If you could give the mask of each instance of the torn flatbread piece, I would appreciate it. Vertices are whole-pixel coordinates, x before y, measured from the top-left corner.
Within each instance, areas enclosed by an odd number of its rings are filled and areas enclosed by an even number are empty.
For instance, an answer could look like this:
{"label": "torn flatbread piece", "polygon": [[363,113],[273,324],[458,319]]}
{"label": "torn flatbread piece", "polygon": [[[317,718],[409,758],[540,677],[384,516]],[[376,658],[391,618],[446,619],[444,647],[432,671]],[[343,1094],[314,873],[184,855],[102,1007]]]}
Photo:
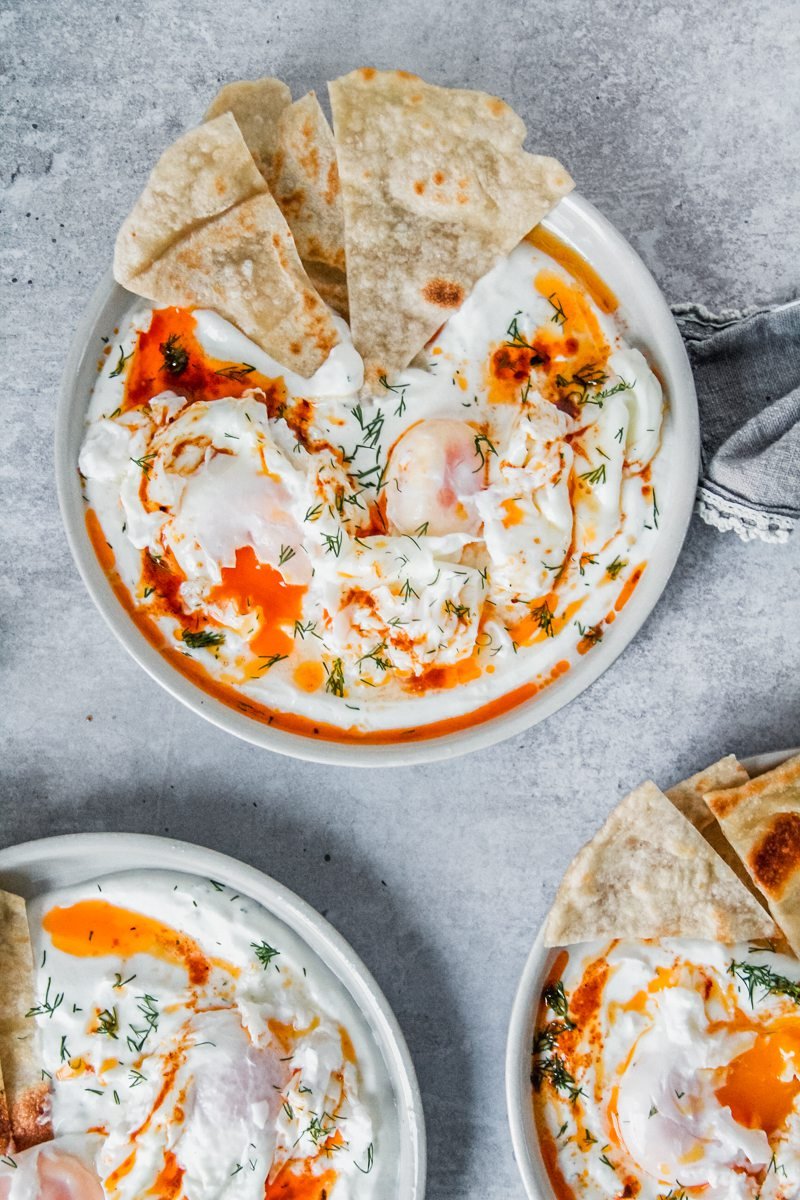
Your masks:
{"label": "torn flatbread piece", "polygon": [[751,879],[741,860],[725,836],[705,801],[705,796],[708,792],[740,786],[749,779],[748,773],[735,756],[731,754],[691,777],[669,789],[665,793],[676,807],[694,826],[762,905],[764,901]]}
{"label": "torn flatbread piece", "polygon": [[361,68],[329,84],[343,202],[351,330],[371,384],[404,369],[471,291],[472,287],[537,224],[574,185],[568,173],[555,159],[528,154],[521,148],[527,131],[520,117],[503,101],[481,92],[436,87],[406,72]]}
{"label": "torn flatbread piece", "polygon": [[2,1075],[2,1066],[0,1062],[0,1157],[10,1155],[14,1149],[13,1137],[4,1082]]}
{"label": "torn flatbread piece", "polygon": [[283,365],[308,378],[322,365],[339,338],[334,319],[305,274],[287,225],[249,151],[233,116],[229,112],[185,135],[164,154],[152,173],[144,192],[117,236],[113,274],[121,285],[161,306],[212,307]]}
{"label": "torn flatbread piece", "polygon": [[36,1004],[33,958],[25,904],[21,897],[0,891],[0,1064],[2,1070],[5,1100],[14,1149],[18,1151],[53,1138],[49,1116],[49,1085],[43,1080],[36,1022],[29,1014]]}
{"label": "torn flatbread piece", "polygon": [[256,194],[267,191],[267,186],[232,115],[227,113],[186,133],[164,151],[150,175],[147,185],[120,230],[115,243],[114,274],[117,281],[132,290],[131,282],[144,273],[176,243],[206,222]]}
{"label": "torn flatbread piece", "polygon": [[776,930],[768,915],[693,826],[653,782],[646,782],[621,801],[596,836],[580,851],[566,872],[545,927],[545,945],[555,946],[606,938],[635,939],[642,938],[689,937],[732,943],[743,940],[775,936]]}
{"label": "torn flatbread piece", "polygon": [[279,79],[265,78],[255,81],[242,81],[224,86],[207,110],[206,121],[228,111],[232,113],[253,156],[292,232],[301,261],[313,284],[326,303],[346,319],[348,315],[344,241],[344,226],[335,143],[329,124],[313,91],[292,104],[289,88]]}
{"label": "torn flatbread piece", "polygon": [[223,86],[208,108],[205,118],[206,123],[225,113],[232,114],[255,161],[264,178],[268,180],[278,140],[278,122],[282,112],[291,104],[291,92],[287,85],[277,78],[267,77],[256,80],[235,81]]}
{"label": "torn flatbread piece", "polygon": [[268,179],[271,190],[293,234],[301,261],[319,293],[332,308],[347,319],[348,311],[345,266],[344,220],[335,142],[330,127],[314,92],[311,92],[282,111],[278,123],[277,145]]}
{"label": "torn flatbread piece", "polygon": [[735,788],[712,791],[705,796],[705,800],[728,840],[740,856],[754,883],[765,898],[770,911],[796,954],[800,956],[800,754],[774,769]]}

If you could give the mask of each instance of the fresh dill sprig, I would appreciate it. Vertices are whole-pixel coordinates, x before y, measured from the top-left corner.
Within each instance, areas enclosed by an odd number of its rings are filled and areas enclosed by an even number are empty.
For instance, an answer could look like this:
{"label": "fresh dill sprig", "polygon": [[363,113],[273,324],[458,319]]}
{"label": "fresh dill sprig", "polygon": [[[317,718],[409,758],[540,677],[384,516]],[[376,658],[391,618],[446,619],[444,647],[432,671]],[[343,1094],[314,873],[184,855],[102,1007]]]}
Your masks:
{"label": "fresh dill sprig", "polygon": [[280,662],[288,659],[288,655],[286,654],[277,653],[269,656],[260,656],[260,660],[264,663],[259,669],[259,673],[262,674]]}
{"label": "fresh dill sprig", "polygon": [[51,1018],[64,1001],[64,992],[57,993],[51,998],[52,979],[48,977],[44,999],[38,1004],[30,1009],[26,1013],[26,1017],[31,1017],[45,1015]]}
{"label": "fresh dill sprig", "polygon": [[382,672],[393,668],[393,664],[383,653],[387,648],[387,643],[383,640],[371,650],[357,659],[357,664],[361,672],[361,664],[369,660],[373,661]]}
{"label": "fresh dill sprig", "polygon": [[150,452],[139,458],[130,457],[130,461],[140,468],[145,474],[148,474],[153,460],[156,456],[156,452]]}
{"label": "fresh dill sprig", "polygon": [[560,300],[556,292],[554,292],[548,297],[548,301],[554,310],[554,314],[551,318],[551,321],[562,327],[566,322],[567,318]]}
{"label": "fresh dill sprig", "polygon": [[575,622],[582,640],[586,642],[590,645],[595,645],[602,641],[603,637],[603,631],[599,625],[587,626],[583,626],[577,619]]}
{"label": "fresh dill sprig", "polygon": [[343,542],[343,534],[340,528],[334,535],[326,533],[322,535],[326,553],[331,553],[338,558],[341,553]]}
{"label": "fresh dill sprig", "polygon": [[119,358],[115,367],[114,370],[109,373],[109,378],[115,378],[122,374],[127,360],[132,357],[133,351],[126,355],[122,346],[119,346]]}
{"label": "fresh dill sprig", "polygon": [[119,1019],[116,1007],[100,1011],[97,1016],[98,1025],[97,1032],[116,1040],[118,1039],[119,1025]]}
{"label": "fresh dill sprig", "polygon": [[344,671],[342,659],[337,657],[333,661],[330,667],[325,663],[325,668],[327,676],[325,688],[326,692],[343,698],[345,694],[345,684]]}
{"label": "fresh dill sprig", "polygon": [[138,1010],[142,1015],[144,1021],[144,1025],[130,1025],[131,1032],[127,1037],[127,1045],[132,1052],[140,1054],[150,1034],[157,1031],[160,1015],[157,1006],[158,1001],[152,995],[146,994],[135,998],[140,1002],[137,1006]]}
{"label": "fresh dill sprig", "polygon": [[374,1147],[372,1142],[367,1146],[366,1157],[366,1166],[362,1167],[356,1162],[354,1160],[354,1164],[359,1171],[365,1174],[368,1174],[372,1171],[374,1163]]}
{"label": "fresh dill sprig", "polygon": [[733,960],[728,969],[728,973],[744,986],[747,992],[751,1007],[755,1007],[757,1000],[763,1000],[768,994],[784,995],[800,1005],[800,984],[776,973],[766,964],[759,964]]}
{"label": "fresh dill sprig", "polygon": [[280,952],[263,940],[259,943],[251,943],[251,948],[254,950],[255,956],[265,971],[273,961],[273,959],[279,956]]}
{"label": "fresh dill sprig", "polygon": [[483,434],[477,434],[474,439],[475,453],[480,459],[480,463],[473,473],[476,473],[484,467],[487,460],[487,455],[492,454],[497,455],[497,450],[489,438]]}
{"label": "fresh dill sprig", "polygon": [[590,470],[579,475],[579,479],[583,480],[592,485],[606,482],[606,471],[605,462]]}
{"label": "fresh dill sprig", "polygon": [[257,369],[253,366],[245,362],[240,364],[235,364],[216,370],[214,374],[228,379],[240,382]]}
{"label": "fresh dill sprig", "polygon": [[614,580],[618,577],[620,573],[628,564],[628,560],[622,560],[618,554],[613,561],[606,567],[606,572],[611,579]]}
{"label": "fresh dill sprig", "polygon": [[191,649],[207,648],[213,646],[218,646],[224,643],[225,639],[224,633],[220,631],[203,630],[195,631],[184,629],[181,635],[182,641]]}
{"label": "fresh dill sprig", "polygon": [[163,369],[173,376],[178,378],[186,369],[189,362],[188,353],[182,344],[179,335],[173,334],[167,338],[166,342],[160,344],[159,349],[163,358]]}
{"label": "fresh dill sprig", "polygon": [[537,622],[540,630],[544,631],[546,637],[555,637],[555,632],[553,627],[554,615],[554,611],[550,609],[546,598],[540,605],[536,606],[531,609],[531,614]]}

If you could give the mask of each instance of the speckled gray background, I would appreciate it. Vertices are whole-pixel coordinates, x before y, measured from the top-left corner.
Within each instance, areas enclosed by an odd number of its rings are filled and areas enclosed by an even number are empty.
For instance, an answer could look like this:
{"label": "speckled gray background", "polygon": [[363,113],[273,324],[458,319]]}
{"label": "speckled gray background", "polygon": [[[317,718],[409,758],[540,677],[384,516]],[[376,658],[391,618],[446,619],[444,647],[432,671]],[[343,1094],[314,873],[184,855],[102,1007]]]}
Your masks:
{"label": "speckled gray background", "polygon": [[355,3],[351,0],[205,0],[201,3],[0,2],[2,85],[0,328],[3,350],[0,540],[3,545],[0,709],[3,730],[1,844],[63,831],[122,829],[165,833],[217,847],[270,872],[327,914],[368,963],[398,1014],[416,1062],[428,1117],[431,1200],[504,1200],[522,1195],[507,1137],[502,1085],[505,1026],[521,965],[564,866],[621,794],[649,774],[665,785],[732,749],[744,755],[800,743],[798,650],[799,539],[783,547],[746,544],[694,522],[673,580],[635,644],[583,697],[536,730],[466,760],[424,768],[362,773],[295,763],[240,744],[182,708],[151,682],[117,645],[83,591],[62,536],[52,477],[52,430],[59,374],[73,326],[110,257],[115,231],[162,147],[201,115],[219,80],[269,73],[283,75],[297,94],[361,63],[408,67],[438,82],[481,86],[506,97],[528,121],[531,148],[559,155],[588,195],[638,248],[670,300],[697,299],[718,307],[791,298],[800,284],[798,11],[795,0],[667,4],[657,0],[476,0]]}

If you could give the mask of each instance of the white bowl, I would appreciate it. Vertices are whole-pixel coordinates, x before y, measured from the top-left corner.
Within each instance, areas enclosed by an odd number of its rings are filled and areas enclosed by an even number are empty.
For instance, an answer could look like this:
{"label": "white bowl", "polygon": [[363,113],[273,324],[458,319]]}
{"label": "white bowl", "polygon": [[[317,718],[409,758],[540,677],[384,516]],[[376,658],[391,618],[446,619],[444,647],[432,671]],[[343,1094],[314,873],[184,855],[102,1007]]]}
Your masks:
{"label": "white bowl", "polygon": [[229,857],[206,848],[164,838],[123,833],[71,834],[39,840],[0,850],[0,886],[30,899],[47,891],[95,879],[100,875],[126,870],[165,869],[212,878],[253,899],[288,928],[316,960],[316,974],[329,975],[348,1011],[348,1024],[376,1045],[383,1068],[380,1140],[390,1160],[396,1162],[396,1182],[391,1191],[381,1193],[388,1200],[423,1200],[425,1191],[426,1143],[423,1110],[414,1068],[398,1022],[372,976],[344,939],[313,909],[279,882]]}
{"label": "white bowl", "polygon": [[[514,1000],[507,1037],[505,1073],[506,1103],[514,1155],[528,1197],[532,1200],[557,1200],[544,1166],[535,1125],[531,1092],[531,1053],[538,1002],[549,970],[558,950],[544,947],[544,924],[537,935],[526,962]],[[791,756],[800,753],[800,748],[765,754],[741,760],[750,775],[754,777],[774,768]]]}
{"label": "white bowl", "polygon": [[117,637],[141,666],[171,694],[214,724],[259,746],[304,759],[340,765],[405,765],[456,756],[488,745],[518,733],[547,718],[583,691],[613,662],[638,631],[665,588],[681,548],[692,511],[699,466],[699,425],[694,385],[686,353],[669,308],[650,273],[628,243],[590,203],[574,193],[562,200],[542,224],[586,260],[617,295],[628,341],[644,350],[661,377],[669,403],[670,477],[662,508],[661,534],[644,575],[621,616],[592,651],[541,694],[487,722],[427,740],[390,744],[332,743],[274,729],[208,695],[180,673],[144,637],[118,601],[96,557],[87,533],[77,465],[89,397],[96,377],[97,349],[100,337],[119,324],[131,301],[129,293],[114,283],[110,272],[102,279],[75,334],[64,372],[56,425],[56,475],[61,511],[73,556],[93,600]]}

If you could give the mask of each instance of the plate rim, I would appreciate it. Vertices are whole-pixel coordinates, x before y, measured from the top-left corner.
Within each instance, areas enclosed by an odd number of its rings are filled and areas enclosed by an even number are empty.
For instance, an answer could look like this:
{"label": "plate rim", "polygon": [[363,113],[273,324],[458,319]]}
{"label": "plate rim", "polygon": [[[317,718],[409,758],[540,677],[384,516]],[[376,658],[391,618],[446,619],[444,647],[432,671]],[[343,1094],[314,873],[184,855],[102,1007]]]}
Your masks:
{"label": "plate rim", "polygon": [[[666,528],[640,584],[626,607],[626,620],[618,622],[611,636],[553,686],[495,718],[434,738],[387,743],[331,742],[276,729],[224,704],[181,675],[142,635],[123,608],[98,562],[86,532],[76,462],[69,455],[70,433],[75,420],[83,422],[89,397],[78,393],[79,377],[102,312],[119,289],[110,268],[104,273],[82,315],[72,339],[62,375],[56,416],[54,444],[56,485],[61,516],[71,554],[95,607],[129,654],[170,695],[219,728],[254,745],[306,761],[343,766],[406,766],[445,760],[485,748],[533,728],[581,695],[610,667],[635,638],[663,594],[681,552],[693,511],[700,460],[699,416],[693,377],[685,348],[663,293],[637,252],[604,215],[576,191],[571,193],[556,206],[568,225],[571,220],[615,248],[628,274],[634,274],[641,306],[651,310],[661,329],[659,338],[677,383],[672,392],[681,396],[681,415],[686,443],[674,457],[673,471],[680,484],[670,507],[669,541]],[[571,237],[562,231],[557,234],[569,243]]]}
{"label": "plate rim", "polygon": [[[170,837],[120,831],[66,833],[0,847],[0,883],[12,878],[12,885],[32,864],[64,861],[78,852],[101,863],[110,844],[127,852],[133,863],[130,869],[174,869],[219,879],[264,907],[292,930],[339,980],[374,1034],[395,1092],[400,1144],[405,1144],[410,1160],[410,1187],[397,1200],[425,1200],[427,1169],[427,1140],[424,1107],[414,1064],[404,1035],[392,1007],[365,963],[340,932],[308,902],[282,882],[230,855],[200,844]],[[149,867],[144,864],[154,856],[158,861]]]}
{"label": "plate rim", "polygon": [[[536,1136],[532,1105],[524,1104],[530,1093],[529,1069],[526,1065],[527,1050],[533,1029],[532,1004],[548,951],[544,945],[545,915],[525,960],[513,998],[507,1032],[505,1054],[505,1090],[506,1112],[514,1158],[528,1200],[558,1200],[546,1174]],[[800,747],[748,756],[739,760],[754,778],[800,753]]]}

